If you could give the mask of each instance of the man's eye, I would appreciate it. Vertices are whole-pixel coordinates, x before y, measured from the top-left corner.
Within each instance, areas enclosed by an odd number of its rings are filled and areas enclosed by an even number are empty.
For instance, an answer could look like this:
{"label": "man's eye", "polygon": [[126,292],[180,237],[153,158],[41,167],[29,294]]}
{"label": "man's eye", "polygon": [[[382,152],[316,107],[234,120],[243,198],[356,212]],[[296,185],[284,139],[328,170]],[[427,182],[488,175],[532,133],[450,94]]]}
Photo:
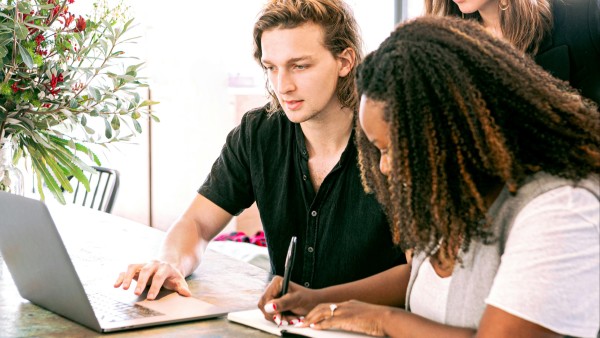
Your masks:
{"label": "man's eye", "polygon": [[299,70],[303,70],[309,67],[306,65],[295,65],[295,68]]}

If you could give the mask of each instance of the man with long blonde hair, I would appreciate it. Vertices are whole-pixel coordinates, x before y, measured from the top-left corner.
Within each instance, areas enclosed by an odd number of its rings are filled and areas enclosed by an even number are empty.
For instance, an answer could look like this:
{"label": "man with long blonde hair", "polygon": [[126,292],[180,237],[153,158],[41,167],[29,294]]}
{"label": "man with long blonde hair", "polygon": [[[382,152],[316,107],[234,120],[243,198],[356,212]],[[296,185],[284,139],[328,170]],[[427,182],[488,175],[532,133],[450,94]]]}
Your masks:
{"label": "man with long blonde hair", "polygon": [[170,229],[158,259],[148,263],[130,265],[118,278],[115,287],[129,288],[132,280],[137,279],[136,295],[149,285],[148,299],[153,299],[162,286],[185,295],[191,295],[184,277],[196,270],[208,242],[221,231],[232,218],[253,203],[257,203],[266,238],[273,274],[283,275],[284,262],[291,236],[298,237],[298,248],[291,280],[311,288],[319,288],[360,279],[378,273],[405,261],[403,253],[393,245],[388,223],[374,196],[366,194],[361,187],[353,129],[357,106],[354,78],[355,68],[361,59],[359,31],[350,9],[341,0],[272,0],[266,4],[254,27],[255,57],[265,72],[271,100],[266,106],[245,113],[240,125],[230,132],[222,152],[189,208]]}

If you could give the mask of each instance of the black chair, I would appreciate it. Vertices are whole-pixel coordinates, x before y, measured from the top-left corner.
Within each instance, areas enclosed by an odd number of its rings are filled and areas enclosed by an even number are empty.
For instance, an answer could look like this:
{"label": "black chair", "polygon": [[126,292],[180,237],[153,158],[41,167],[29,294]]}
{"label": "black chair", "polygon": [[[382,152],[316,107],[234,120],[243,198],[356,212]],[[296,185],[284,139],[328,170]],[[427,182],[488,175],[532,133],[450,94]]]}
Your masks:
{"label": "black chair", "polygon": [[73,199],[73,203],[81,205],[109,213],[111,213],[118,191],[120,182],[120,175],[117,170],[98,166],[93,166],[97,173],[89,175],[90,191],[86,191],[85,187],[78,181],[74,188]]}

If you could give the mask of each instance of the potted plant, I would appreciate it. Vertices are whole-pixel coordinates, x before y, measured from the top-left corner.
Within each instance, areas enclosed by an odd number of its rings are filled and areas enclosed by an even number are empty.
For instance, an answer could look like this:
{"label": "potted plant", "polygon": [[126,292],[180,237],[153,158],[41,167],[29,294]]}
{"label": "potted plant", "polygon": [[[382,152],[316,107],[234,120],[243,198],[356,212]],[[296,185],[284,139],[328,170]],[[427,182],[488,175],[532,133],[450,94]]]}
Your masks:
{"label": "potted plant", "polygon": [[[60,203],[65,203],[63,191],[72,192],[71,176],[80,181],[89,191],[89,183],[84,171],[94,172],[88,163],[100,164],[98,157],[90,148],[90,144],[105,145],[112,142],[126,141],[143,130],[139,121],[144,116],[158,120],[148,109],[154,102],[141,99],[139,88],[148,86],[137,74],[142,63],[135,63],[124,66],[124,61],[133,59],[124,50],[127,44],[134,43],[136,38],[128,35],[134,21],[125,18],[120,4],[117,9],[107,7],[105,2],[95,4],[93,13],[85,17],[72,14],[68,7],[76,0],[9,0],[0,4],[0,143],[14,146],[13,163],[24,157],[31,166],[42,200],[44,184]],[[6,186],[0,176],[0,189]]]}

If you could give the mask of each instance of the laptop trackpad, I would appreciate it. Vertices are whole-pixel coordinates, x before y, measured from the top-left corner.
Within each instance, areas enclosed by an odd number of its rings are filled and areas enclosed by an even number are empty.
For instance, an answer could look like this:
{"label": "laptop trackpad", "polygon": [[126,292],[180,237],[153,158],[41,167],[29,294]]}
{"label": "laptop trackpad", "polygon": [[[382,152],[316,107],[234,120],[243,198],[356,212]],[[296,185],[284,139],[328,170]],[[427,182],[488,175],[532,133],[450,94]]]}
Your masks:
{"label": "laptop trackpad", "polygon": [[209,303],[193,297],[194,296],[187,297],[179,295],[178,293],[170,290],[164,289],[160,291],[155,300],[147,300],[146,297],[147,296],[146,291],[136,299],[136,304],[140,305],[159,312],[174,316],[185,316],[189,315],[194,316],[206,314],[215,312],[218,307]]}

